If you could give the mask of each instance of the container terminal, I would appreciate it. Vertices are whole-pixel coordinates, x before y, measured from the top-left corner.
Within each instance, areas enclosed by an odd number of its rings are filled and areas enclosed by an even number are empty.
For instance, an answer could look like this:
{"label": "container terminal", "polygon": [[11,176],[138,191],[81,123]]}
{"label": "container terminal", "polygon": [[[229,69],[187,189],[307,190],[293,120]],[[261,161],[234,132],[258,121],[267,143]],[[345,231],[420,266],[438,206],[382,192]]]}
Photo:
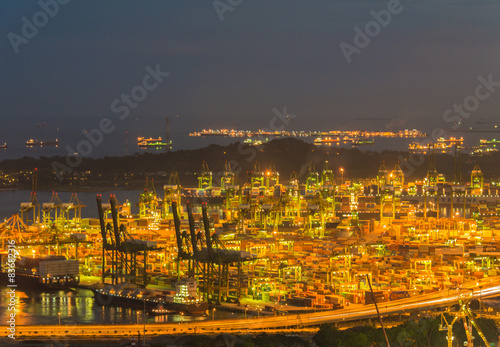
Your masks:
{"label": "container terminal", "polygon": [[[77,260],[79,285],[104,295],[119,294],[118,287],[126,288],[124,295],[155,296],[151,288],[161,292],[163,303],[172,302],[172,310],[183,311],[182,305],[197,302],[212,308],[231,310],[253,314],[285,314],[293,310],[332,310],[378,302],[388,302],[459,287],[499,276],[500,234],[500,187],[494,182],[485,182],[480,166],[475,166],[467,180],[459,173],[451,183],[438,172],[430,159],[428,174],[420,180],[407,182],[399,164],[388,170],[383,162],[376,177],[359,180],[344,179],[344,170],[330,167],[327,161],[319,171],[311,163],[305,182],[299,182],[294,174],[284,184],[272,164],[265,170],[257,162],[249,182],[239,185],[236,173],[226,164],[218,187],[214,183],[214,176],[206,163],[202,164],[197,187],[183,187],[175,171],[160,194],[152,181],[148,181],[138,199],[138,214],[132,214],[131,201],[120,202],[112,195],[109,200],[96,196],[96,206],[85,206],[74,193],[69,202],[63,202],[55,192],[49,202],[38,202],[35,174],[30,200],[21,204],[19,212],[0,224],[0,236],[4,250],[8,239],[15,239],[19,253],[18,264],[24,258]],[[81,218],[82,208],[95,208],[97,218]],[[373,284],[373,297],[369,292]]]}

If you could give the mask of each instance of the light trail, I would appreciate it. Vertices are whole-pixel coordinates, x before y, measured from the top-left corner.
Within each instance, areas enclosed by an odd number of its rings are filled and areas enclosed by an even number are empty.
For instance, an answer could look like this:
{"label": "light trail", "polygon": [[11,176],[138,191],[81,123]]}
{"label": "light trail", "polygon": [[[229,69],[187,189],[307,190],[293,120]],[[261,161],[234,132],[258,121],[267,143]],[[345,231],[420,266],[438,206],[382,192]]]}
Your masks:
{"label": "light trail", "polygon": [[[171,323],[163,324],[146,324],[146,332],[148,336],[172,334],[195,334],[228,332],[229,333],[255,331],[266,329],[276,329],[291,328],[295,330],[310,326],[315,326],[328,323],[356,321],[374,318],[378,315],[372,304],[361,308],[348,308],[336,311],[331,311],[328,315],[324,312],[297,314],[291,314],[284,316],[275,316],[250,319],[242,319],[211,321],[186,322],[182,324]],[[409,313],[415,311],[435,309],[456,304],[460,297],[459,289],[470,291],[470,295],[475,298],[484,298],[500,295],[500,276],[493,279],[488,279],[464,284],[461,288],[445,290],[390,302],[381,303],[381,314],[384,316]],[[143,333],[143,325],[72,325],[62,326],[44,326],[39,326],[16,326],[16,334],[18,338],[53,337],[64,338],[68,337],[125,336],[135,336],[139,333]],[[8,335],[7,326],[3,326],[4,336]]]}

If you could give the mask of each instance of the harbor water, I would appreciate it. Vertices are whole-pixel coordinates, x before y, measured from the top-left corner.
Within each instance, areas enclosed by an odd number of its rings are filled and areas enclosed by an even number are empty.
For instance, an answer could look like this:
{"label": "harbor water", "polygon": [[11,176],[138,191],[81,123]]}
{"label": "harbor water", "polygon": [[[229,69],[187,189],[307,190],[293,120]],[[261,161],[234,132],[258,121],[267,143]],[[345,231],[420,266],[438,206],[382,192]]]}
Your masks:
{"label": "harbor water", "polygon": [[[186,315],[172,314],[157,316],[144,316],[143,310],[139,310],[120,307],[105,307],[95,304],[93,294],[90,290],[80,289],[74,289],[46,292],[16,288],[16,325],[32,325],[59,324],[59,318],[61,325],[82,324],[143,324],[145,318],[147,323],[164,323],[168,322],[177,323],[184,321],[212,319],[212,316],[192,317]],[[101,193],[104,200],[108,200],[111,193],[115,194],[119,202],[130,201],[133,214],[138,212],[137,204],[139,199],[140,190],[115,190],[109,191],[79,192],[78,197],[87,207],[82,210],[82,218],[97,218],[96,195]],[[30,192],[26,190],[0,191],[0,217],[4,219],[8,218],[13,214],[19,212],[20,203],[29,201]],[[9,288],[3,285],[0,289],[0,320],[5,323],[12,312],[7,309],[10,298]],[[214,319],[235,318],[240,317],[240,314],[216,310]],[[38,196],[39,203],[48,202],[53,192],[39,191]],[[64,202],[69,202],[72,192],[60,192],[59,197]]]}
{"label": "harbor water", "polygon": [[[174,313],[166,315],[150,316],[142,310],[111,306],[107,307],[95,304],[93,294],[90,290],[80,289],[72,289],[53,292],[44,292],[29,290],[23,290],[16,288],[16,325],[59,325],[102,324],[143,324],[145,319],[146,323],[178,323],[199,320],[207,320],[212,319],[212,313],[208,316],[191,316]],[[7,310],[10,298],[9,288],[4,285],[0,290],[0,321],[7,322],[12,311]],[[215,311],[215,319],[241,318],[244,314],[221,311]]]}

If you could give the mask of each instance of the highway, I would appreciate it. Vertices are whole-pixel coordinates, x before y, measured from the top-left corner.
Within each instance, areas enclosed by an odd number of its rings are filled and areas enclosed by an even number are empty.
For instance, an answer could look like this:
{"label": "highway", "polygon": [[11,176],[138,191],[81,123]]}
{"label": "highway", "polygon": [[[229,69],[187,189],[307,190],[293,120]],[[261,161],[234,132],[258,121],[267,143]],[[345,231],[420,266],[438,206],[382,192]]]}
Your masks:
{"label": "highway", "polygon": [[[47,326],[43,325],[37,326],[16,326],[16,338],[26,338],[47,337],[56,338],[114,336],[118,337],[143,335],[144,327],[148,336],[185,333],[192,334],[202,333],[237,332],[247,332],[268,329],[296,328],[315,326],[326,323],[344,322],[376,318],[377,314],[373,304],[360,307],[353,307],[332,311],[265,317],[242,319],[193,322],[159,324],[133,325],[79,325]],[[429,310],[450,306],[458,303],[459,291],[455,289],[450,289],[399,300],[379,303],[380,315],[387,316]],[[462,289],[473,289],[460,291],[476,298],[486,298],[500,295],[500,277],[494,277],[464,284]],[[5,325],[2,330],[5,337],[10,333]]]}

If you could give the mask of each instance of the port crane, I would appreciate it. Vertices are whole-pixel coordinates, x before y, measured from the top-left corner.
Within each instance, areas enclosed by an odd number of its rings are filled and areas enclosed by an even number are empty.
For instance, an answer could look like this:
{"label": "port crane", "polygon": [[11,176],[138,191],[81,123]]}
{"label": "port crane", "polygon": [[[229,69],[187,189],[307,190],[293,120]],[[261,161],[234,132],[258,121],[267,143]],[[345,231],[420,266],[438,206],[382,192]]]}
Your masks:
{"label": "port crane", "polygon": [[[66,220],[74,219],[77,223],[81,221],[81,212],[82,208],[85,208],[86,206],[78,197],[76,193],[72,193],[70,200],[67,204],[63,204],[64,211],[66,216]],[[72,219],[70,216],[70,211],[74,211],[74,215]]]}
{"label": "port crane", "polygon": [[236,184],[237,178],[237,173],[233,172],[232,168],[230,163],[226,162],[225,165],[223,175],[221,179],[221,191],[225,196],[225,219],[228,221],[234,220],[236,207],[241,204],[241,191],[240,186]]}
{"label": "port crane", "polygon": [[[61,210],[63,203],[56,192],[52,192],[52,196],[49,202],[42,204],[42,218],[43,224],[48,225],[50,224],[52,219],[57,224],[61,215]],[[54,212],[54,215],[51,213]]]}
{"label": "port crane", "polygon": [[199,189],[211,189],[212,187],[212,172],[209,168],[207,162],[203,161],[201,172],[201,174],[198,178],[199,183],[198,186]]}
{"label": "port crane", "polygon": [[31,211],[33,212],[32,217],[32,223],[35,224],[40,222],[40,205],[38,201],[37,195],[38,173],[37,167],[35,168],[32,174],[32,189],[29,202],[21,203],[21,207],[20,209],[21,215],[21,219],[27,224],[29,224],[29,212]]}
{"label": "port crane", "polygon": [[[173,201],[172,206],[177,243],[178,259],[178,278],[180,278],[180,264],[183,260],[188,262],[188,276],[197,278],[199,285],[204,300],[218,304],[230,298],[230,292],[236,290],[237,294],[236,300],[238,301],[240,297],[240,289],[241,263],[252,260],[256,257],[247,252],[226,249],[221,241],[216,234],[212,235],[210,231],[210,224],[206,205],[202,206],[202,217],[204,228],[204,232],[196,230],[192,208],[188,203],[187,210],[189,225],[189,233],[185,230],[181,231],[181,226],[177,204]],[[237,275],[236,279],[232,278],[230,270],[236,266],[237,268]]]}
{"label": "port crane", "polygon": [[[154,242],[132,238],[125,225],[119,224],[118,219],[117,202],[114,195],[111,196],[109,202],[112,218],[112,225],[106,222],[104,215],[104,209],[101,196],[99,194],[96,199],[103,243],[102,250],[102,280],[105,284],[106,277],[110,276],[113,284],[128,282],[139,284],[143,286],[147,285],[149,281],[147,270],[148,252],[160,250]],[[106,271],[106,262],[107,258],[111,258],[111,269]],[[142,258],[142,263],[139,259]]]}
{"label": "port crane", "polygon": [[140,217],[143,218],[154,216],[157,210],[158,205],[159,205],[157,196],[153,180],[146,179],[146,184],[142,194],[140,194],[139,203]]}
{"label": "port crane", "polygon": [[5,239],[12,239],[16,240],[17,245],[18,244],[30,239],[34,235],[29,230],[28,226],[24,222],[22,218],[17,214],[15,214],[0,224],[0,238],[2,241],[2,248],[5,248]]}
{"label": "port crane", "polygon": [[[490,346],[490,345],[479,326],[477,324],[469,307],[469,304],[472,297],[473,289],[471,288],[457,288],[459,291],[459,312],[446,312],[449,314],[454,316],[452,320],[448,321],[445,315],[441,312],[441,320],[440,331],[447,331],[447,341],[448,347],[452,347],[453,343],[453,326],[457,321],[461,319],[463,323],[467,339],[467,346],[472,347],[474,338],[472,335],[472,327],[474,327],[486,346]],[[466,290],[471,292],[460,292],[460,290]]]}
{"label": "port crane", "polygon": [[181,201],[181,192],[182,188],[179,177],[177,171],[173,171],[169,177],[168,184],[164,185],[164,197],[162,203],[162,213],[164,219],[172,219],[172,212],[168,209],[170,209],[171,205],[174,201],[179,205]]}

